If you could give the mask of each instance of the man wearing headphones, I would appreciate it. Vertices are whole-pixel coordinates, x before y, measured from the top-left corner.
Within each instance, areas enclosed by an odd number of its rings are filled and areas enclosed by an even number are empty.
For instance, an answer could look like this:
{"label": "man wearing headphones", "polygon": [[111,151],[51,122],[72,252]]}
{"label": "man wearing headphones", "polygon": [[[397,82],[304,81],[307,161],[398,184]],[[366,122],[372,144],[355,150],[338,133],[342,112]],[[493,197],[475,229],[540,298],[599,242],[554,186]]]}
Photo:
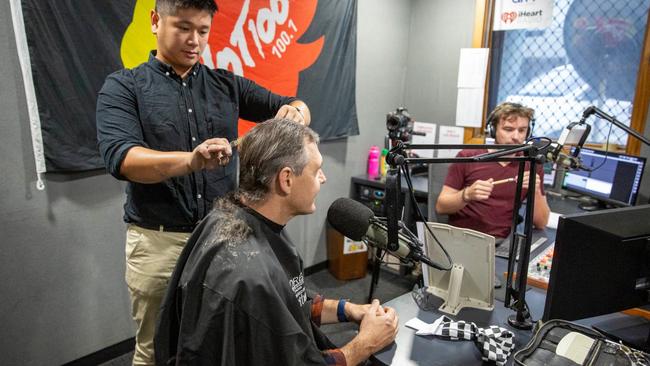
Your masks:
{"label": "man wearing headphones", "polygon": [[[513,208],[519,164],[518,162],[483,162],[479,163],[454,163],[450,165],[449,170],[435,207],[438,214],[449,214],[449,225],[472,229],[495,236],[498,245],[510,234],[513,214]],[[486,124],[486,134],[495,139],[495,144],[523,144],[531,134],[531,122],[535,110],[516,103],[505,102],[497,106],[488,117]],[[538,165],[536,177],[533,223],[536,228],[544,228],[547,224],[550,211],[542,185],[543,171],[542,165]],[[461,150],[457,157],[469,157],[489,152],[483,149]],[[527,161],[523,181],[522,200],[527,192],[529,177],[529,164]]]}

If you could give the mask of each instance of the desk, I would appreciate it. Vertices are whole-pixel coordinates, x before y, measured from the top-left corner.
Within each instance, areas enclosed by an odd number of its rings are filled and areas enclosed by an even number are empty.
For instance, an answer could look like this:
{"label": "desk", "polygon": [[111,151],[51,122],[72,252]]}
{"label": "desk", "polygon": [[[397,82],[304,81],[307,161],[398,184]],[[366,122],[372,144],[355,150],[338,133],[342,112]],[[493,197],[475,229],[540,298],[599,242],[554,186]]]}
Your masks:
{"label": "desk", "polygon": [[[570,214],[584,211],[578,208],[578,202],[558,197],[547,195],[548,204],[552,211],[561,214]],[[547,238],[547,241],[535,249],[531,251],[530,256],[531,260],[544,251],[550,244],[554,242],[556,234],[556,230],[548,227],[542,230],[533,229],[531,244],[543,237]],[[507,269],[507,259],[497,257],[495,263],[495,273],[500,278]],[[520,209],[520,215],[525,215],[525,202]],[[501,245],[510,245],[510,238],[509,238]],[[523,231],[523,226],[521,223],[518,229],[519,233]]]}
{"label": "desk", "polygon": [[[372,363],[380,365],[482,365],[481,355],[473,342],[469,341],[449,341],[430,336],[415,336],[415,330],[403,326],[406,322],[415,317],[430,324],[444,313],[436,311],[424,311],[417,306],[410,292],[386,303],[385,305],[395,308],[399,316],[399,331],[395,341],[392,345],[373,356]],[[504,307],[503,301],[495,300],[495,310],[487,311],[469,308],[462,309],[457,317],[450,317],[457,320],[461,319],[474,322],[479,326],[498,325],[511,330],[515,335],[515,351],[521,349],[532,338],[532,331],[513,328],[508,325],[507,318],[516,312]],[[532,287],[526,292],[526,301],[528,305],[533,319],[537,320],[542,318],[545,302],[545,291]],[[565,214],[578,211],[577,206],[575,202],[548,196],[549,204],[554,211]],[[548,228],[544,230],[535,230],[533,234],[534,239],[543,236],[547,237],[547,241],[531,253],[531,258],[544,250],[555,240],[555,230]],[[499,276],[507,270],[507,260],[497,257],[495,262],[496,272]],[[436,308],[442,304],[442,299],[436,299],[437,303],[433,304]],[[514,364],[511,356],[507,365]]]}
{"label": "desk", "polygon": [[[417,305],[409,292],[384,304],[395,309],[399,316],[399,331],[394,343],[385,349],[375,354],[371,360],[376,365],[398,365],[402,366],[415,365],[437,365],[441,366],[462,365],[482,365],[481,354],[472,341],[449,341],[430,336],[415,336],[415,330],[405,327],[405,323],[412,318],[416,317],[425,322],[431,323],[443,314],[437,311],[423,311]],[[504,308],[503,303],[496,301],[494,311],[487,311],[468,308],[462,309],[458,316],[452,318],[475,322],[478,326],[497,325],[507,328],[515,333],[515,350],[521,349],[531,338],[532,332],[513,328],[507,325],[507,316],[514,314],[512,310]],[[540,319],[543,311],[545,296],[543,291],[533,288],[527,292],[527,301],[534,319]],[[512,365],[512,357],[509,358],[508,365]]]}

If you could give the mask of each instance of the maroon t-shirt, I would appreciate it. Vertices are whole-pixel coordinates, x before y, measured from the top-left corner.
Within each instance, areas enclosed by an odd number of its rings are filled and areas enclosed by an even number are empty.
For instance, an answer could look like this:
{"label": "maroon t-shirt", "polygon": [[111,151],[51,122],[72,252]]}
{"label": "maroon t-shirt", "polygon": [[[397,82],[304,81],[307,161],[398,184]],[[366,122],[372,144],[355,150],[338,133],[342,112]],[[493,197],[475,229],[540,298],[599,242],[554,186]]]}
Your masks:
{"label": "maroon t-shirt", "polygon": [[[449,225],[472,229],[501,238],[505,238],[509,235],[512,223],[516,183],[512,181],[494,186],[490,197],[483,201],[472,201],[458,212],[449,216]],[[448,173],[444,184],[452,188],[459,190],[469,186],[478,180],[487,180],[492,177],[495,181],[518,176],[519,162],[511,162],[504,166],[497,162],[481,162],[479,163],[452,163],[449,167]],[[458,153],[457,157],[469,157],[486,153],[486,149],[477,149],[475,150],[463,150]],[[537,166],[537,173],[540,177],[540,182],[543,182],[543,168],[541,164]],[[522,194],[522,201],[525,197],[527,189],[523,189]],[[531,169],[526,161],[526,170]],[[541,189],[544,195],[543,185]]]}

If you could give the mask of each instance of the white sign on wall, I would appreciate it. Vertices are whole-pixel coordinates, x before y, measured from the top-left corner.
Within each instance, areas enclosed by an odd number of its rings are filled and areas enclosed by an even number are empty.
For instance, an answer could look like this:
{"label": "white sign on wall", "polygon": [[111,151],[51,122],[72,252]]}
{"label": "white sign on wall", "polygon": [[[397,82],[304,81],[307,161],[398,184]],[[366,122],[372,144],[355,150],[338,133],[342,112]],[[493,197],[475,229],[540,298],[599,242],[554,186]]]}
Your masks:
{"label": "white sign on wall", "polygon": [[467,127],[480,127],[482,122],[483,100],[489,53],[489,49],[485,48],[461,48],[460,53],[458,79],[458,87],[456,117],[456,125]]}
{"label": "white sign on wall", "polygon": [[[417,132],[423,135],[412,134],[412,144],[436,144],[436,124],[432,123],[419,122],[415,121],[413,124],[413,132]],[[419,150],[413,150],[412,152],[416,153],[420,158],[434,158],[434,150],[417,149]]]}
{"label": "white sign on wall", "polygon": [[542,28],[548,27],[551,23],[553,15],[553,10],[554,0],[495,0],[493,31],[521,29]]}
{"label": "white sign on wall", "polygon": [[[463,144],[464,128],[460,127],[441,125],[439,129],[439,144]],[[448,158],[455,157],[460,150],[444,149],[446,150],[440,149],[437,153],[437,157],[442,158]]]}

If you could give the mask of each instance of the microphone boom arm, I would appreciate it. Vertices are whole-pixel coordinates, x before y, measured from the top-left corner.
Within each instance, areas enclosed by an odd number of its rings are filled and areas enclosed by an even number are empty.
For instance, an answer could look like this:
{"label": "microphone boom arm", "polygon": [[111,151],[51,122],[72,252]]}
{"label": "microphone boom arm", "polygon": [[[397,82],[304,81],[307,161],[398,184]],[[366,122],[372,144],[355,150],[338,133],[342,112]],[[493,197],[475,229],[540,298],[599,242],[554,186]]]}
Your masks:
{"label": "microphone boom arm", "polygon": [[633,129],[619,121],[614,117],[606,113],[600,109],[594,106],[589,106],[583,113],[582,120],[579,122],[583,123],[590,115],[594,114],[603,119],[604,119],[618,127],[639,140],[645,144],[650,146],[650,140]]}

